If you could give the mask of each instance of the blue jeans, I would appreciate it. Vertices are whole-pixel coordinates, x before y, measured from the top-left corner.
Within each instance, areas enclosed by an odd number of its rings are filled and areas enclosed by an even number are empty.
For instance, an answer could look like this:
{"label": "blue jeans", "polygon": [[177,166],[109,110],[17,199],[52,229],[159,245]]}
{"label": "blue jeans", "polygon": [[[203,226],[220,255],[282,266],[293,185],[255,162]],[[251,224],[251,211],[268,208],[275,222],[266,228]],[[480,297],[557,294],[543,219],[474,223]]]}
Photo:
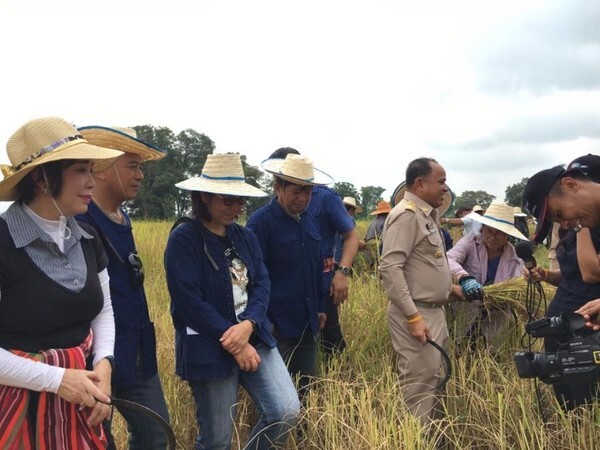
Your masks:
{"label": "blue jeans", "polygon": [[[160,381],[158,373],[146,379],[142,374],[142,370],[139,366],[136,372],[136,385],[125,387],[113,387],[113,396],[118,398],[135,402],[144,405],[160,415],[165,421],[169,422],[169,415]],[[165,433],[155,421],[142,415],[138,412],[125,408],[116,408],[126,421],[129,433],[129,449],[150,450],[163,450],[167,448],[167,437]],[[114,448],[110,444],[108,448]],[[105,422],[105,425],[111,426]]]}
{"label": "blue jeans", "polygon": [[318,376],[317,359],[317,337],[313,334],[308,326],[304,332],[303,336],[296,338],[277,337],[278,345],[278,350],[286,364],[289,372],[292,377],[299,377],[298,382],[299,386],[298,391],[300,399],[303,400],[308,390],[311,378]]}
{"label": "blue jeans", "polygon": [[238,398],[238,385],[242,386],[248,393],[254,402],[260,416],[251,433],[248,442],[244,448],[251,449],[265,449],[282,448],[288,440],[288,432],[297,424],[300,406],[296,391],[282,359],[276,348],[272,349],[260,342],[255,347],[261,359],[257,372],[244,372],[237,367],[231,376],[223,379],[189,382],[196,405],[196,415],[199,431],[195,445],[195,450],[205,450],[230,449]]}

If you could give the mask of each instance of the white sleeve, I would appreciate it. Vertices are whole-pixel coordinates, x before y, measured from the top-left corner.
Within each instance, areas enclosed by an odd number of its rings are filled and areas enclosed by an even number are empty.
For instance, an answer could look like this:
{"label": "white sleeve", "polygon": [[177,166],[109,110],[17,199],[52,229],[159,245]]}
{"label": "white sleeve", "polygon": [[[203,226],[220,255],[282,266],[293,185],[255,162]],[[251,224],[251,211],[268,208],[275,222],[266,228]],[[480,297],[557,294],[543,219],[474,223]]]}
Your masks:
{"label": "white sleeve", "polygon": [[91,324],[93,335],[93,343],[92,350],[94,366],[100,360],[110,355],[114,355],[115,329],[113,310],[111,301],[108,270],[105,269],[98,273],[99,278],[103,294],[104,302],[103,308],[99,314],[95,317]]}
{"label": "white sleeve", "polygon": [[13,354],[0,347],[0,384],[28,389],[36,391],[46,391],[56,393],[60,386],[65,370],[66,369],[35,361]]}

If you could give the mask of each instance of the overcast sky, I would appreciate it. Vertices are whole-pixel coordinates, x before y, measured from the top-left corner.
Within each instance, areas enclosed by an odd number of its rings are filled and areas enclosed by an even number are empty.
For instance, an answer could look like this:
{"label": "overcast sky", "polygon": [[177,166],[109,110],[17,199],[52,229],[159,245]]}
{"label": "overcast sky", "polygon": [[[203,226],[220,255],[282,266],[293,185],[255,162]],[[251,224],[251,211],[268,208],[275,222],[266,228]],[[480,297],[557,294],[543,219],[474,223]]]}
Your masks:
{"label": "overcast sky", "polygon": [[29,119],[58,115],[78,125],[134,126],[146,124],[168,127],[176,133],[188,127],[207,135],[216,143],[217,152],[241,152],[256,166],[279,146],[292,146],[312,159],[316,167],[358,187],[370,185],[385,187],[387,197],[403,179],[407,163],[419,156],[435,157],[446,169],[449,187],[458,195],[466,190],[484,190],[503,200],[505,188],[544,168],[569,161],[587,152],[600,153],[600,2],[571,0],[539,1],[390,0],[340,1],[115,0],[91,1],[0,0],[0,47],[2,66],[0,86],[0,162],[7,162],[5,143],[13,132]]}

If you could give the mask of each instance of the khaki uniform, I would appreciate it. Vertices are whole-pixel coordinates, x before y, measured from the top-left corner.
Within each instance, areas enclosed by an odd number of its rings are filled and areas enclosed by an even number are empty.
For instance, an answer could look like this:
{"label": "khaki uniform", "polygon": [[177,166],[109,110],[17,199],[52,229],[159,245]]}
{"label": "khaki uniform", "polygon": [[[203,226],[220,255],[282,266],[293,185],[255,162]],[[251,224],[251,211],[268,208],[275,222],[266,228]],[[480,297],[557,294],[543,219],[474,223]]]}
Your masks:
{"label": "khaki uniform", "polygon": [[406,317],[420,312],[429,328],[432,339],[443,348],[447,347],[448,333],[443,305],[447,302],[451,287],[451,276],[444,248],[444,242],[437,223],[437,210],[408,191],[403,200],[392,210],[385,224],[383,236],[384,243],[380,271],[389,302],[388,319],[392,343],[398,357],[397,366],[402,392],[409,411],[425,423],[434,417],[437,408],[442,359],[441,353],[430,344],[423,345],[410,334]]}

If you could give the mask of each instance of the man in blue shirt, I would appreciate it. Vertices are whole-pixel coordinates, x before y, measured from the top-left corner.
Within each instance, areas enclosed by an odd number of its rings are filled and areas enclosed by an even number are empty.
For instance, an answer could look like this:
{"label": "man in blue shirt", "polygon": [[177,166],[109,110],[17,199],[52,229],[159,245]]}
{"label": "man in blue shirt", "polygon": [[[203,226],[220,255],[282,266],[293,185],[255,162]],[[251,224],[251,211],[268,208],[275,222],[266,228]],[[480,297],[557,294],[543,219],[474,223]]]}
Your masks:
{"label": "man in blue shirt", "polygon": [[331,178],[315,169],[308,158],[298,155],[290,155],[284,159],[269,159],[263,162],[263,168],[274,175],[275,196],[270,203],[256,211],[249,219],[247,225],[257,236],[271,283],[268,317],[274,325],[274,334],[278,342],[278,348],[292,376],[299,376],[299,394],[301,398],[305,395],[310,378],[317,375],[317,334],[325,323],[326,318],[322,277],[321,237],[317,222],[306,210],[311,199],[313,188],[317,185],[332,182]]}
{"label": "man in blue shirt", "polygon": [[[86,214],[77,216],[77,220],[88,223],[96,228],[104,244],[109,260],[110,289],[115,321],[116,334],[115,347],[115,367],[112,378],[113,396],[139,403],[153,410],[168,422],[169,416],[157,370],[156,347],[154,327],[150,320],[143,282],[143,268],[135,246],[130,219],[120,204],[136,197],[144,177],[142,170],[142,162],[162,158],[164,153],[137,138],[134,129],[114,129],[97,126],[79,127],[80,133],[92,144],[125,151],[116,161],[100,162],[94,165],[95,186],[92,201]],[[128,423],[130,449],[165,449],[167,445],[165,432],[153,422],[139,413],[124,409],[119,411]],[[114,443],[110,443],[109,448],[114,448]]]}
{"label": "man in blue shirt", "polygon": [[[354,223],[348,214],[342,200],[336,192],[325,186],[315,186],[307,211],[316,218],[321,236],[321,250],[323,258],[323,288],[328,294],[325,301],[326,305],[327,320],[321,334],[321,344],[326,355],[342,351],[346,346],[340,326],[338,309],[348,296],[349,277],[351,273],[351,267],[359,247],[359,239]],[[279,158],[285,158],[289,154],[299,154],[298,150],[288,147],[278,149],[270,155],[270,159]],[[343,248],[337,264],[333,259],[336,233],[340,235],[343,241]]]}

